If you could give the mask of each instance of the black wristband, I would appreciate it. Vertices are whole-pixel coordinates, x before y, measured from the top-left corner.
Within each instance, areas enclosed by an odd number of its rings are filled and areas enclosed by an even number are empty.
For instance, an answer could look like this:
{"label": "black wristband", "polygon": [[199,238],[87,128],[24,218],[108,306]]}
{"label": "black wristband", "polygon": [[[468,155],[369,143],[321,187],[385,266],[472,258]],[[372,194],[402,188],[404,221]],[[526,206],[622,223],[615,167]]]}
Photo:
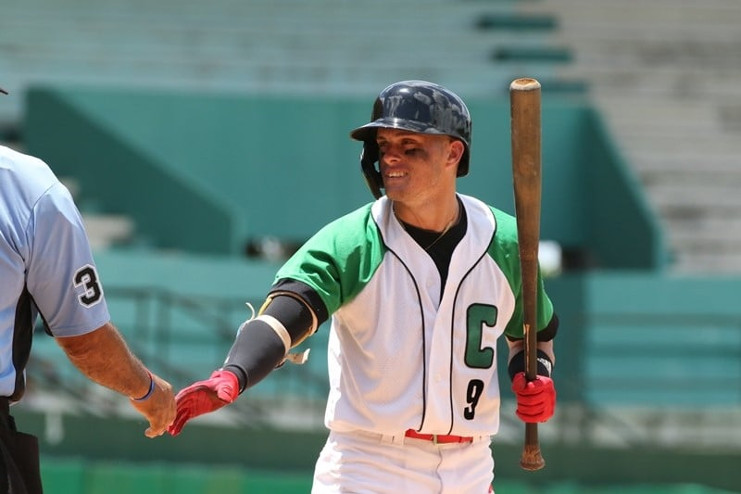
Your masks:
{"label": "black wristband", "polygon": [[145,401],[150,398],[153,393],[154,393],[155,387],[155,383],[152,375],[151,372],[147,371],[148,375],[149,375],[150,381],[149,387],[147,393],[141,397],[137,398],[133,398],[133,397],[130,399],[136,402],[141,402]]}
{"label": "black wristband", "polygon": [[[508,365],[508,373],[511,381],[519,373],[525,371],[525,352],[522,350],[513,356]],[[548,355],[542,350],[537,350],[537,374],[549,377],[551,376],[553,364]]]}

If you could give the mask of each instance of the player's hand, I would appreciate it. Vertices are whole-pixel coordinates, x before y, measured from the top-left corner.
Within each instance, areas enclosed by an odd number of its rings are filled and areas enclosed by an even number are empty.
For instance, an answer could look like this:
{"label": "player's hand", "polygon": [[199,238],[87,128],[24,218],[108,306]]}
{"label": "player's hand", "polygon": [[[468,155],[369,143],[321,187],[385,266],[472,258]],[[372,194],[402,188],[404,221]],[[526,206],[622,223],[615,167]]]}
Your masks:
{"label": "player's hand", "polygon": [[516,395],[517,403],[516,415],[524,422],[529,423],[545,422],[553,416],[555,410],[556,398],[556,393],[553,381],[550,377],[538,375],[534,381],[527,381],[524,371],[516,374],[512,382],[512,391]]}
{"label": "player's hand", "polygon": [[152,438],[162,435],[174,420],[176,412],[176,408],[174,395],[171,384],[156,375],[151,374],[154,388],[150,397],[143,401],[130,400],[131,405],[143,415],[148,420],[150,425],[145,432],[146,436]]}
{"label": "player's hand", "polygon": [[180,391],[176,396],[177,414],[174,421],[167,429],[172,436],[178,435],[188,420],[198,416],[215,411],[236,400],[239,394],[239,384],[235,373],[223,370],[217,370],[212,373],[209,379],[194,383]]}

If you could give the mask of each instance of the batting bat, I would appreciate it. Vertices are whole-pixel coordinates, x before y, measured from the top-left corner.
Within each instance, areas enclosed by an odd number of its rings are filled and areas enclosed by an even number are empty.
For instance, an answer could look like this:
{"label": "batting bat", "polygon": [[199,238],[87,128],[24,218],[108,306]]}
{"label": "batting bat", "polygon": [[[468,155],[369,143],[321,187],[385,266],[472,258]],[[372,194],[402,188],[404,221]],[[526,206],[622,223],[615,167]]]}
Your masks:
{"label": "batting bat", "polygon": [[[526,378],[531,381],[537,378],[537,290],[538,256],[541,203],[541,85],[537,80],[530,78],[521,78],[513,81],[510,86],[512,166],[522,285]],[[526,470],[538,470],[544,467],[545,462],[541,454],[536,423],[526,423],[524,446],[520,462],[521,467]]]}

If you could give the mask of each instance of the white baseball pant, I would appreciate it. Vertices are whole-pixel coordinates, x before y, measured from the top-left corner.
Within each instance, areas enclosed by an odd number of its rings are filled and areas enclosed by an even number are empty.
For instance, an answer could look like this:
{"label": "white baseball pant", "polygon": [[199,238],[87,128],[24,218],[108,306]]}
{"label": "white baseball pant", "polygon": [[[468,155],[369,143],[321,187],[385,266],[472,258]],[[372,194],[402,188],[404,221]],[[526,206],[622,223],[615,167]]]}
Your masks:
{"label": "white baseball pant", "polygon": [[494,463],[490,446],[491,440],[488,436],[477,438],[469,443],[435,444],[431,441],[404,437],[403,433],[396,436],[388,436],[361,431],[343,432],[331,431],[316,464],[311,494],[482,494],[493,493],[492,486]]}

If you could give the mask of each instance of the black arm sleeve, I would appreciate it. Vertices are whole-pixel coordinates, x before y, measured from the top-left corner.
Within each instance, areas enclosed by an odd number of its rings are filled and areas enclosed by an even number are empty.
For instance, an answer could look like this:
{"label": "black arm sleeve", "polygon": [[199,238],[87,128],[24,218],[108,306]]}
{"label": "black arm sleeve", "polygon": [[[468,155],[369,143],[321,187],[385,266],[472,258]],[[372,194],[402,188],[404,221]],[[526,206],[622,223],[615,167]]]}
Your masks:
{"label": "black arm sleeve", "polygon": [[[239,332],[229,352],[223,368],[232,372],[237,376],[240,386],[240,392],[256,384],[265,377],[277,366],[282,363],[285,356],[285,347],[282,341],[270,325],[258,318],[247,322]],[[302,302],[292,296],[286,295],[276,295],[263,310],[262,314],[268,315],[280,321],[286,329],[291,338],[292,345],[303,340],[312,329],[312,315],[310,309]]]}
{"label": "black arm sleeve", "polygon": [[308,285],[302,282],[288,278],[284,278],[277,281],[271,289],[271,293],[290,292],[300,298],[315,313],[319,326],[329,319],[329,315],[327,309],[318,293]]}
{"label": "black arm sleeve", "polygon": [[302,340],[312,328],[312,316],[310,311],[305,304],[293,297],[288,295],[278,295],[271,300],[268,306],[264,309],[263,314],[269,315],[281,321],[290,335],[293,344]]}
{"label": "black arm sleeve", "polygon": [[231,371],[237,376],[240,387],[240,393],[257,383],[268,375],[277,365],[281,363],[285,355],[285,348],[283,342],[272,328],[262,320],[251,320],[245,324],[239,332],[227,356],[223,369]]}

